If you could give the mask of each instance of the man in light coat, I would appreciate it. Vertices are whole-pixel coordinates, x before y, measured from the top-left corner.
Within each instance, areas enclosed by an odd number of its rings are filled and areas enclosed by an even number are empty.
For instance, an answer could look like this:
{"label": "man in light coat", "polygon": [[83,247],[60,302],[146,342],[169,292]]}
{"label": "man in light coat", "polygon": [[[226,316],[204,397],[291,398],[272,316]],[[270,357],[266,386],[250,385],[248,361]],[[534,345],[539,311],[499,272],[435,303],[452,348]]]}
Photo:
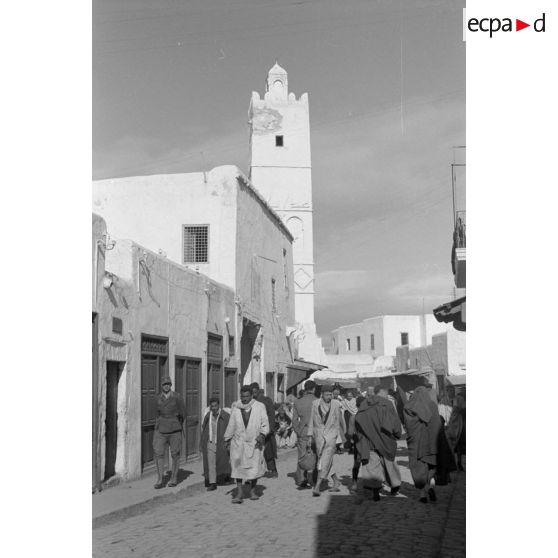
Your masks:
{"label": "man in light coat", "polygon": [[263,451],[266,437],[270,430],[265,405],[252,398],[252,391],[250,386],[242,386],[240,393],[240,401],[235,403],[231,411],[230,420],[224,435],[224,439],[230,447],[231,477],[236,479],[237,489],[236,495],[233,499],[232,503],[242,503],[243,499],[242,486],[243,482],[250,485],[250,500],[259,500],[255,490],[258,477],[262,477],[266,472],[266,465]]}
{"label": "man in light coat", "polygon": [[[308,436],[315,445],[318,461],[317,467],[318,475],[316,483],[313,489],[313,496],[320,496],[320,487],[322,479],[327,479],[332,469],[334,457],[336,453],[336,443],[338,436],[343,435],[346,429],[343,414],[343,410],[339,401],[332,398],[332,388],[328,386],[322,386],[321,398],[314,401],[312,405],[312,415],[308,430]],[[330,489],[331,492],[339,492],[340,480],[334,471],[332,477],[333,485]]]}

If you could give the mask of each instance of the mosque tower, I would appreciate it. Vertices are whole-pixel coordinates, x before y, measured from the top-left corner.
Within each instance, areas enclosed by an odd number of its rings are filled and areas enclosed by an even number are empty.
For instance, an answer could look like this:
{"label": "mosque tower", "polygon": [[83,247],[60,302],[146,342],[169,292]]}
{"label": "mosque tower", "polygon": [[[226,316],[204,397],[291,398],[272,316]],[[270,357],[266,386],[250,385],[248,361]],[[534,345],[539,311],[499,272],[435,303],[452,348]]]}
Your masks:
{"label": "mosque tower", "polygon": [[293,250],[295,302],[295,318],[302,333],[299,337],[299,357],[312,362],[321,362],[325,356],[320,340],[317,336],[314,318],[314,281],[312,184],[308,93],[303,93],[297,101],[294,93],[288,93],[288,73],[277,62],[269,71],[266,83],[266,91],[262,100],[258,92],[253,92],[249,112],[250,136],[250,178],[252,183],[283,220],[294,238]]}

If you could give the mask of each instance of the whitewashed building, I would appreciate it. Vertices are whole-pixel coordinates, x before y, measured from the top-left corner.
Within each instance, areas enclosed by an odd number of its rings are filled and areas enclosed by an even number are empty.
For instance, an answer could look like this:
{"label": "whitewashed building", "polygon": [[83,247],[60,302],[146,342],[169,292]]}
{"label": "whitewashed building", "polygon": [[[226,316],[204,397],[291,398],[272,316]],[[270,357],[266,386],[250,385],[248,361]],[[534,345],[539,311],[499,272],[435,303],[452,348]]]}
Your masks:
{"label": "whitewashed building", "polygon": [[374,358],[382,356],[395,356],[397,347],[403,345],[407,345],[411,347],[419,347],[431,344],[433,335],[447,331],[451,326],[438,323],[433,315],[387,315],[371,317],[358,323],[341,326],[332,332],[332,353],[340,355],[370,354]]}

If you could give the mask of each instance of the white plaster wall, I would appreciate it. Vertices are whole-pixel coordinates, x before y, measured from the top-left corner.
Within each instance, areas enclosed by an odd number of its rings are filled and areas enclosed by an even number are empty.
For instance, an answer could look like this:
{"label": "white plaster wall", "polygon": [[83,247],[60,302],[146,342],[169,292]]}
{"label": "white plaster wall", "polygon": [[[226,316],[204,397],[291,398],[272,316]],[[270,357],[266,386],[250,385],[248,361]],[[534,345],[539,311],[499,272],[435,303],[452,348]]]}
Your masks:
{"label": "white plaster wall", "polygon": [[420,316],[407,316],[385,315],[383,321],[384,347],[384,355],[396,356],[396,347],[401,345],[401,333],[406,331],[409,335],[409,344],[413,347],[421,346],[421,337]]}
{"label": "white plaster wall", "polygon": [[[129,241],[117,239],[115,248],[107,253],[107,270],[115,275],[111,289],[106,289],[100,316],[101,353],[100,358],[101,403],[99,411],[99,424],[104,426],[101,433],[102,467],[104,471],[104,431],[106,388],[106,360],[126,362],[119,386],[118,411],[118,444],[116,466],[116,474],[125,479],[138,478],[141,474],[141,334],[160,335],[169,339],[168,369],[171,378],[175,378],[175,356],[200,358],[202,384],[200,421],[207,397],[206,348],[208,330],[224,337],[224,356],[227,356],[228,334],[225,318],[235,316],[234,295],[232,290]],[[120,336],[111,332],[113,316],[123,319],[123,334]],[[238,357],[233,357],[227,366],[239,367]]]}
{"label": "white plaster wall", "polygon": [[[259,369],[259,378],[250,378],[265,387],[265,372],[286,373],[286,364],[291,361],[286,335],[287,326],[295,326],[295,305],[293,275],[293,259],[291,238],[275,219],[270,216],[268,211],[262,211],[262,206],[252,189],[240,181],[238,192],[238,211],[237,244],[240,248],[237,254],[236,272],[237,296],[239,300],[242,315],[261,325],[264,338],[262,364]],[[272,279],[275,279],[275,312],[272,306]]]}
{"label": "white plaster wall", "polygon": [[453,329],[447,331],[448,361],[448,375],[461,375],[466,373],[466,332],[461,332]]}
{"label": "white plaster wall", "polygon": [[156,252],[161,248],[169,259],[179,264],[183,264],[183,225],[209,225],[209,264],[189,264],[193,269],[198,268],[203,273],[228,286],[235,288],[234,258],[236,247],[236,177],[239,171],[234,167],[218,167],[207,173],[175,174],[130,177],[93,182],[93,209],[105,218],[109,233],[114,237],[131,239]]}
{"label": "white plaster wall", "polygon": [[466,373],[466,334],[452,328],[443,333],[435,334],[432,341],[434,366],[435,370],[442,370],[447,375],[461,375]]}
{"label": "white plaster wall", "polygon": [[433,314],[427,314],[423,317],[425,318],[426,340],[426,344],[429,345],[432,343],[432,337],[437,334],[446,332],[453,328],[452,324],[448,324],[441,322],[437,321]]}

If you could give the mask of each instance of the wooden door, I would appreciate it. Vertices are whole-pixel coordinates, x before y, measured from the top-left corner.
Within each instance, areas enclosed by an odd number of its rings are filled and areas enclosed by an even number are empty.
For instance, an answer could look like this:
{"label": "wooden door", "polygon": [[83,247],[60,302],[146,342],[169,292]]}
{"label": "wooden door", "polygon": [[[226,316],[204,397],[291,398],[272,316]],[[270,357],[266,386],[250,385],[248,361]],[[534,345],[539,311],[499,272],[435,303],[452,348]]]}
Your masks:
{"label": "wooden door", "polygon": [[201,361],[197,360],[187,360],[185,368],[185,401],[186,411],[185,424],[186,446],[186,459],[199,454],[201,407]]}
{"label": "wooden door", "polygon": [[208,388],[207,393],[207,404],[209,404],[209,399],[212,397],[218,397],[221,402],[222,400],[223,370],[223,360],[222,337],[212,334],[208,334],[207,355],[207,384]]}
{"label": "wooden door", "polygon": [[117,407],[118,399],[118,385],[122,369],[122,364],[114,361],[107,361],[106,378],[106,398],[105,421],[105,466],[104,479],[107,480],[115,474],[115,467],[117,448],[117,439],[118,433],[117,429],[118,419]]}
{"label": "wooden door", "polygon": [[224,401],[222,404],[223,407],[231,407],[232,403],[238,398],[237,393],[238,373],[236,368],[225,368],[225,380]]}
{"label": "wooden door", "polygon": [[155,424],[157,413],[157,392],[160,381],[159,374],[159,357],[148,355],[142,355],[141,366],[141,426],[142,466],[152,462],[154,457],[153,452],[153,437]]}

